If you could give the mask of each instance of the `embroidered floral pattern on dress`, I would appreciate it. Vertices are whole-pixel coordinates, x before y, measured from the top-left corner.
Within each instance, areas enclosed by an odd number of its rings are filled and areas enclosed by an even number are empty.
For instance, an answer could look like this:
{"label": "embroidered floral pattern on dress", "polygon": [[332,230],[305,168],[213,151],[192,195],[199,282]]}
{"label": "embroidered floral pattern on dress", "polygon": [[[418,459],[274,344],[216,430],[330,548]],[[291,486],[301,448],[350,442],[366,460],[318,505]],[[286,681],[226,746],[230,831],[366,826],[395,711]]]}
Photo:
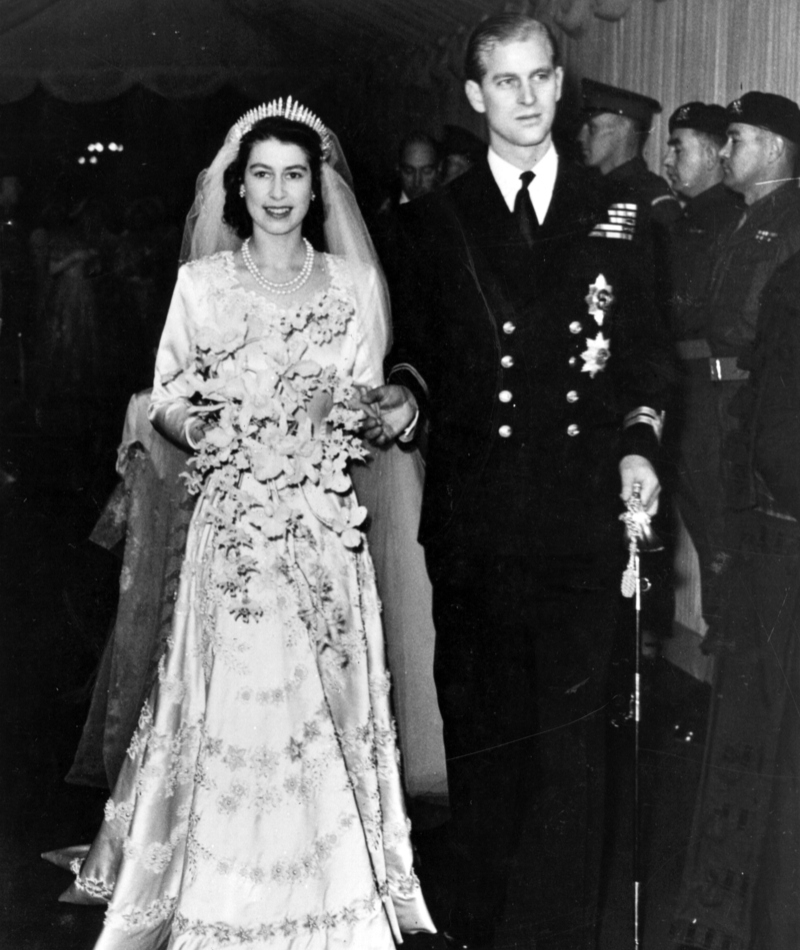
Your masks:
{"label": "embroidered floral pattern on dress", "polygon": [[133,738],[128,753],[130,757],[141,756],[148,750],[147,761],[139,768],[135,785],[136,796],[140,795],[146,788],[158,788],[161,795],[165,798],[171,797],[178,786],[190,785],[194,779],[196,761],[202,738],[203,722],[199,719],[193,723],[181,722],[173,732],[155,732],[150,706],[146,703],[140,721],[140,726]]}
{"label": "embroidered floral pattern on dress", "polygon": [[75,876],[75,883],[78,889],[99,901],[108,902],[113,894],[113,888],[105,881],[92,877],[82,877],[80,872],[83,861],[81,858],[75,858],[70,863],[70,869]]}
{"label": "embroidered floral pattern on dress", "polygon": [[192,935],[213,939],[221,944],[252,943],[266,942],[280,938],[290,939],[299,936],[305,936],[321,931],[329,931],[343,927],[351,927],[359,921],[373,916],[380,910],[380,901],[376,894],[353,902],[334,913],[312,914],[297,918],[285,918],[277,923],[264,923],[257,927],[240,927],[221,922],[208,922],[190,919],[179,913],[174,916],[173,929],[177,935]]}
{"label": "embroidered floral pattern on dress", "polygon": [[392,890],[404,897],[411,897],[420,886],[419,880],[416,874],[412,873],[402,876],[389,875],[389,882]]}
{"label": "embroidered floral pattern on dress", "polygon": [[[190,491],[199,492],[206,477],[216,502],[206,515],[214,529],[213,552],[208,578],[219,604],[244,620],[261,616],[267,608],[263,589],[259,590],[265,559],[265,541],[308,537],[302,529],[307,507],[294,501],[299,490],[307,500],[317,490],[353,496],[346,468],[350,460],[364,458],[365,450],[358,435],[361,411],[348,408],[356,396],[352,383],[332,366],[324,366],[307,355],[309,343],[320,346],[345,333],[355,317],[354,301],[340,290],[335,266],[329,288],[299,308],[280,310],[256,294],[248,310],[237,304],[237,295],[226,293],[217,306],[215,324],[202,326],[195,337],[192,362],[185,372],[187,387],[195,393],[195,409],[210,425],[192,462],[196,470],[188,477]],[[350,500],[324,522],[351,548],[361,547],[365,510]],[[268,487],[271,501],[255,491],[248,478]]]}
{"label": "embroidered floral pattern on dress", "polygon": [[110,911],[106,916],[106,922],[114,924],[121,923],[124,930],[131,931],[168,920],[174,913],[177,903],[177,899],[173,897],[165,897],[152,901],[146,909],[135,908],[119,914]]}
{"label": "embroidered floral pattern on dress", "polygon": [[391,691],[391,676],[388,670],[382,670],[377,672],[371,673],[369,680],[370,688],[374,695],[385,697],[389,695]]}
{"label": "embroidered floral pattern on dress", "polygon": [[144,845],[128,837],[123,841],[123,851],[127,860],[137,862],[148,871],[155,874],[163,872],[168,866],[176,849],[187,837],[189,822],[178,822],[172,829],[169,842],[154,842]]}
{"label": "embroidered floral pattern on dress", "polygon": [[411,831],[411,823],[407,818],[405,822],[399,823],[384,823],[383,828],[384,841],[388,844],[394,844],[404,841]]}
{"label": "embroidered floral pattern on dress", "polygon": [[168,697],[175,703],[180,703],[186,695],[187,685],[183,679],[169,676],[166,671],[165,659],[162,655],[158,668],[158,679],[160,686],[161,695]]}
{"label": "embroidered floral pattern on dress", "polygon": [[[233,347],[207,368],[208,397],[237,357],[257,392],[278,393],[285,419],[276,421],[251,393],[227,400],[230,419],[218,421],[239,433],[231,444],[213,446],[219,465],[207,472],[189,532],[168,647],[151,700],[145,706],[100,836],[84,868],[91,887],[106,900],[118,879],[107,918],[108,926],[165,932],[187,949],[229,945],[295,950],[326,945],[392,947],[391,920],[416,926],[427,917],[413,879],[394,745],[374,570],[364,545],[346,547],[358,538],[360,516],[345,472],[330,460],[348,458],[351,431],[338,420],[336,404],[355,372],[364,326],[353,326],[356,299],[343,275],[350,269],[331,261],[332,283],[297,315],[232,286],[230,257],[192,264],[193,283],[183,285],[181,305],[193,314],[179,366],[197,359],[191,344],[204,321],[217,329],[198,338],[205,347]],[[174,398],[192,399],[181,376]],[[235,461],[240,447],[249,467],[239,469]],[[403,898],[389,910],[390,894]]]}
{"label": "embroidered floral pattern on dress", "polygon": [[299,883],[311,877],[318,877],[322,875],[326,863],[330,858],[338,839],[337,834],[331,833],[315,840],[311,848],[294,860],[282,860],[274,863],[270,871],[270,879],[277,883]]}
{"label": "embroidered floral pattern on dress", "polygon": [[130,823],[134,810],[134,803],[130,802],[125,802],[115,803],[113,799],[109,799],[104,806],[104,814],[105,820],[109,822],[117,820],[124,822],[126,824]]}
{"label": "embroidered floral pattern on dress", "polygon": [[254,690],[249,687],[240,689],[236,698],[243,702],[253,701],[262,705],[276,705],[284,702],[292,695],[298,692],[308,677],[308,670],[303,666],[297,666],[291,678],[283,686],[268,690],[264,689]]}

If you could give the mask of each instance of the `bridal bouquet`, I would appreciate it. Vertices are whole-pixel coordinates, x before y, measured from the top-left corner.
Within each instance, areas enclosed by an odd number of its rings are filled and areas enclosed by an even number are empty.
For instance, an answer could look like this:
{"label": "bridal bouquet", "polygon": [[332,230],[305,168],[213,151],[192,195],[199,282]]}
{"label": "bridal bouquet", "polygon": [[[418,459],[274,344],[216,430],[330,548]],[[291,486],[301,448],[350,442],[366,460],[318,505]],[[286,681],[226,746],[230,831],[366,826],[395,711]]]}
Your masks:
{"label": "bridal bouquet", "polygon": [[[235,613],[246,618],[261,611],[248,592],[248,580],[264,569],[256,550],[262,538],[296,540],[310,537],[303,524],[310,506],[310,495],[321,490],[347,496],[352,490],[346,469],[352,459],[363,459],[367,453],[357,433],[364,413],[357,407],[357,388],[332,366],[323,366],[307,356],[308,343],[293,331],[306,327],[324,341],[345,330],[350,313],[330,301],[325,314],[301,309],[279,332],[256,316],[233,315],[201,330],[195,340],[192,363],[186,374],[193,395],[194,412],[207,423],[207,431],[191,463],[194,470],[187,475],[189,490],[196,494],[205,482],[215,501],[210,516],[216,527],[215,548],[225,565],[220,585],[227,593]],[[326,507],[327,514],[316,516],[340,536],[345,547],[356,549],[363,543],[361,528],[367,513],[364,507],[353,503]],[[249,491],[247,473],[261,486]],[[303,495],[309,504],[298,504]]]}

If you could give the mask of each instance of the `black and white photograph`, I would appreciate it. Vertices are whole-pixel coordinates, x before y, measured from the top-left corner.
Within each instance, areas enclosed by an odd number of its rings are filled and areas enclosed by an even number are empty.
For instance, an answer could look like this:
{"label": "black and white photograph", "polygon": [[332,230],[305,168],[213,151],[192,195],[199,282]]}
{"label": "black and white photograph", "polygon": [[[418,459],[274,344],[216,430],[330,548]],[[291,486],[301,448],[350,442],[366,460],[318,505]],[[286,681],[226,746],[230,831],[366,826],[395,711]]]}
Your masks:
{"label": "black and white photograph", "polygon": [[800,950],[800,7],[795,0],[0,0],[0,950]]}

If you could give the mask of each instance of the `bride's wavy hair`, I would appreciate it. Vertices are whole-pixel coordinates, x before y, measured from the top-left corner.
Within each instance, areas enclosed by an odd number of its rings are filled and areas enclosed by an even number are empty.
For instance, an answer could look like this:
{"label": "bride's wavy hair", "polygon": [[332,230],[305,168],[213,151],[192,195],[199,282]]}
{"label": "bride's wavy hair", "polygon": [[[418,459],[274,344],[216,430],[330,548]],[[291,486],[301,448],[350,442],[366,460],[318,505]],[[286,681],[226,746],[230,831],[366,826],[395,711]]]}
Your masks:
{"label": "bride's wavy hair", "polygon": [[252,234],[253,224],[244,199],[239,193],[252,149],[256,143],[272,139],[288,144],[295,144],[301,148],[309,161],[313,192],[318,198],[312,202],[302,224],[302,232],[317,249],[325,249],[323,226],[324,218],[321,177],[322,158],[322,145],[319,135],[307,125],[281,117],[269,117],[256,122],[240,141],[237,156],[225,170],[223,177],[225,196],[223,220],[243,241]]}

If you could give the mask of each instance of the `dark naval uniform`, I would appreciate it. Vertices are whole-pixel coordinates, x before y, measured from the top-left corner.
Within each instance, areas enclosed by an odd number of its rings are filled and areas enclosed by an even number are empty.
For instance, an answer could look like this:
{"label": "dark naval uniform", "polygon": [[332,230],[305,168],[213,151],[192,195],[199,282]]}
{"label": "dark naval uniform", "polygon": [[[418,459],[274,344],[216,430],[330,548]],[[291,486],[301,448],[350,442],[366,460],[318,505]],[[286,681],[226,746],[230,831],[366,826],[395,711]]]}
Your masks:
{"label": "dark naval uniform", "polygon": [[654,321],[651,292],[637,263],[635,204],[609,204],[585,170],[561,163],[548,212],[530,247],[524,243],[485,159],[441,191],[415,202],[401,215],[403,258],[392,292],[396,343],[389,366],[391,382],[402,382],[415,392],[430,428],[420,533],[432,581],[436,632],[435,677],[443,720],[452,816],[450,869],[456,882],[453,917],[441,925],[462,935],[485,940],[496,918],[524,813],[534,808],[538,878],[526,890],[537,925],[537,946],[590,947],[595,919],[602,829],[604,698],[622,557],[618,462],[627,453],[655,458],[670,359],[668,342]]}
{"label": "dark naval uniform", "polygon": [[800,878],[800,818],[796,804],[800,777],[800,723],[795,696],[800,676],[800,254],[782,264],[764,287],[757,335],[750,357],[751,375],[735,399],[739,425],[728,443],[731,477],[726,485],[735,524],[732,560],[725,582],[717,641],[724,647],[717,656],[710,735],[693,825],[694,831],[673,933],[676,947],[788,948],[800,946],[800,907],[797,900],[797,883]]}

